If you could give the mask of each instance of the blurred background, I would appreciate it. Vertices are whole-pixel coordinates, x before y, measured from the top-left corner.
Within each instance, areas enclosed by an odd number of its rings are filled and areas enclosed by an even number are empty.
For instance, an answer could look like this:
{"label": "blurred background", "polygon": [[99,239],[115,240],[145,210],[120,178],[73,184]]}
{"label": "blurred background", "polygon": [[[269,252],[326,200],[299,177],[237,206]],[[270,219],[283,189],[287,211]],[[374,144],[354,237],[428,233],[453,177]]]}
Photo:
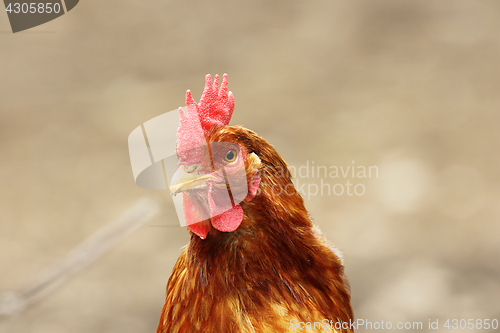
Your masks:
{"label": "blurred background", "polygon": [[[496,1],[403,1],[399,0],[311,1],[180,1],[82,0],[69,14],[39,27],[12,35],[6,13],[0,15],[0,293],[17,290],[94,233],[103,228],[144,195],[159,198],[162,212],[56,291],[25,311],[0,319],[0,332],[154,332],[164,300],[166,282],[188,236],[187,228],[180,228],[172,205],[164,191],[142,189],[134,184],[126,139],[132,130],[147,120],[183,105],[186,89],[191,89],[196,100],[202,95],[205,74],[228,73],[230,90],[234,92],[236,107],[231,123],[247,126],[272,143],[291,166],[317,165],[328,166],[377,166],[379,176],[327,178],[322,182],[364,184],[364,195],[306,195],[306,207],[329,240],[344,250],[346,270],[352,285],[352,300],[356,317],[374,321],[422,321],[426,332],[428,320],[439,320],[441,329],[446,319],[500,319],[500,133],[500,3]],[[322,184],[318,176],[298,179],[303,184]]]}

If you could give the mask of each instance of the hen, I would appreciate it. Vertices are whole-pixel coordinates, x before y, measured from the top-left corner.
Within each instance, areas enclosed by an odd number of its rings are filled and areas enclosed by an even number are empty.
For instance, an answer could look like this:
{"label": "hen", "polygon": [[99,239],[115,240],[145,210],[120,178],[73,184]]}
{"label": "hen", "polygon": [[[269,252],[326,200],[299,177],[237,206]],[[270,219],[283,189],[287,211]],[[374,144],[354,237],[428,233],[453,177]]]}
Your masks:
{"label": "hen", "polygon": [[172,194],[182,194],[184,218],[191,234],[190,241],[175,265],[167,286],[166,300],[156,333],[171,332],[296,332],[304,329],[310,332],[353,332],[349,324],[353,318],[348,282],[345,276],[340,252],[327,243],[320,231],[313,225],[300,195],[294,187],[287,164],[273,147],[254,132],[239,126],[228,126],[234,107],[234,96],[228,91],[226,74],[219,90],[217,74],[213,83],[207,74],[205,88],[199,104],[194,101],[189,90],[186,95],[187,114],[180,108],[180,124],[177,134],[178,169],[171,180],[170,189]]}

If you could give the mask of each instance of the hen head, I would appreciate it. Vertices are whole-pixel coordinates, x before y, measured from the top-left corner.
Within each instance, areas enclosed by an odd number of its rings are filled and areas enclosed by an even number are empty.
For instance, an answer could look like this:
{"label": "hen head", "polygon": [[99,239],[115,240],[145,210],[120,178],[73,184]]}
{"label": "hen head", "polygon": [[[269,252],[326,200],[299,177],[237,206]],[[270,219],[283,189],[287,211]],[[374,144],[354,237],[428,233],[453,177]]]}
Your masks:
{"label": "hen head", "polygon": [[189,90],[186,94],[187,114],[180,108],[180,124],[177,134],[177,142],[178,168],[172,178],[170,190],[173,195],[182,193],[184,219],[189,229],[202,239],[206,238],[208,233],[214,228],[223,232],[231,232],[236,230],[240,225],[243,219],[243,210],[240,204],[243,201],[251,201],[257,193],[260,182],[260,178],[258,170],[261,165],[260,159],[249,147],[242,136],[238,134],[243,128],[227,126],[234,109],[234,99],[232,93],[227,91],[227,75],[224,73],[222,85],[218,88],[219,77],[216,75],[212,84],[210,75],[206,75],[206,85],[199,104],[194,101]]}

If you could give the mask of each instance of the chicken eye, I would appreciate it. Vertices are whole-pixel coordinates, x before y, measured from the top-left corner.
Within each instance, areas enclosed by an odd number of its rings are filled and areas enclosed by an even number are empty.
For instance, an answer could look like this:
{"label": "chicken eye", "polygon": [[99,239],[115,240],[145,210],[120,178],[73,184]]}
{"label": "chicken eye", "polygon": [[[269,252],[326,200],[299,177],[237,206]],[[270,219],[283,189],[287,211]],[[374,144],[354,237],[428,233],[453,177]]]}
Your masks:
{"label": "chicken eye", "polygon": [[228,151],[227,151],[224,157],[224,160],[227,162],[232,162],[236,159],[237,155],[237,154],[236,150],[232,149]]}

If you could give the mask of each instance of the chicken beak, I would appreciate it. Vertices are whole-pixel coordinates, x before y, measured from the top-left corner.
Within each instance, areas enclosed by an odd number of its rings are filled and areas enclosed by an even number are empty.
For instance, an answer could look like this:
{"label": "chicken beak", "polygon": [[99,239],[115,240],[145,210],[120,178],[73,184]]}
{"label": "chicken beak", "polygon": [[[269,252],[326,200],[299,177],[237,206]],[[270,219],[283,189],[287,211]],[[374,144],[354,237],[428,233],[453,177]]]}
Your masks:
{"label": "chicken beak", "polygon": [[190,167],[188,167],[181,165],[174,174],[172,178],[170,189],[171,195],[175,195],[181,192],[189,190],[202,189],[206,188],[208,185],[208,181],[217,181],[219,180],[213,173],[209,174],[201,174],[197,172]]}

